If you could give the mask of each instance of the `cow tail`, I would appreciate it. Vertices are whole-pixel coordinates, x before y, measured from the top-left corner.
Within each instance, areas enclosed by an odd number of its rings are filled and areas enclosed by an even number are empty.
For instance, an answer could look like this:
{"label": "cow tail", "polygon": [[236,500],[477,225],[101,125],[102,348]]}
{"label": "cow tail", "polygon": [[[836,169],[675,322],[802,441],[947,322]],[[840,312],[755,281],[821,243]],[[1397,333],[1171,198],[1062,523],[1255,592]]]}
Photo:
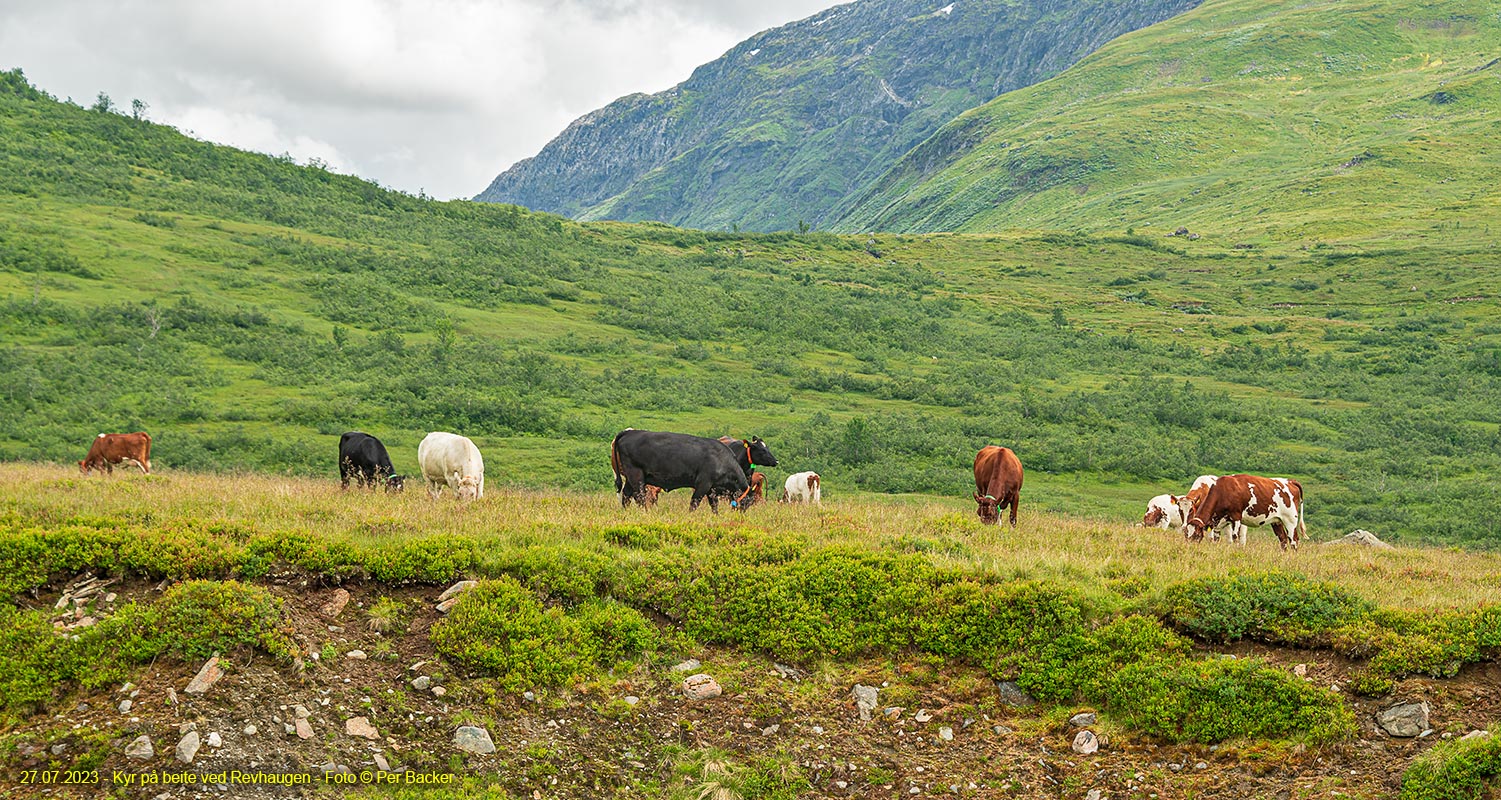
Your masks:
{"label": "cow tail", "polygon": [[1290,486],[1296,487],[1297,493],[1296,501],[1297,525],[1294,534],[1294,543],[1302,541],[1306,534],[1306,529],[1304,521],[1304,498],[1302,486],[1298,481],[1289,479]]}
{"label": "cow tail", "polygon": [[623,493],[624,483],[618,452],[618,441],[624,430],[612,440],[611,451],[611,464],[614,475],[616,492],[619,496]]}

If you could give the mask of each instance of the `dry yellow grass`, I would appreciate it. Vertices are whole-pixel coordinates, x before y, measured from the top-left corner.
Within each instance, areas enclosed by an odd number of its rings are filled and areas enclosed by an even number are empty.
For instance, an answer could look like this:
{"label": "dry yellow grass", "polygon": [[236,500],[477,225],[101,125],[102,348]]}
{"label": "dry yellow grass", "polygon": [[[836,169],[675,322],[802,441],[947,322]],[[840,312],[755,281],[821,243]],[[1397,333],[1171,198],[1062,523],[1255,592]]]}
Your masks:
{"label": "dry yellow grass", "polygon": [[800,534],[817,544],[877,550],[921,550],[943,565],[976,569],[1006,577],[1059,580],[1097,598],[1109,598],[1111,581],[1139,578],[1154,590],[1191,578],[1280,569],[1339,585],[1380,605],[1408,609],[1467,608],[1501,601],[1501,555],[1428,548],[1398,548],[1383,552],[1348,546],[1307,545],[1298,553],[1283,553],[1267,529],[1253,529],[1249,545],[1210,544],[1186,545],[1177,534],[1120,523],[1022,511],[1019,528],[984,528],[975,520],[973,504],[964,498],[844,498],[828,500],[820,507],[767,504],[745,512],[687,512],[688,492],[671,492],[655,510],[621,509],[614,494],[516,491],[492,484],[482,500],[460,505],[448,495],[434,502],[418,487],[400,495],[340,489],[336,481],[263,475],[227,475],[166,472],[148,476],[117,471],[113,477],[80,477],[76,469],[53,465],[0,463],[0,513],[56,524],[74,517],[105,517],[149,526],[181,519],[234,522],[264,532],[297,531],[371,547],[409,537],[446,533],[498,544],[598,543],[601,527],[646,521],[742,531],[747,534]]}

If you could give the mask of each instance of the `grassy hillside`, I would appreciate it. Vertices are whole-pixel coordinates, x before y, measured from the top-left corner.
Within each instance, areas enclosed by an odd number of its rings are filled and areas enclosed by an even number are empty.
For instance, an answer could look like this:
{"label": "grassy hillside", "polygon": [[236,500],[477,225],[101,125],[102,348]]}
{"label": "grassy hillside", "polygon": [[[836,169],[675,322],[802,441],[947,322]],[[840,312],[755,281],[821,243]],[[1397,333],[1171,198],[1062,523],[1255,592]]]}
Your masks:
{"label": "grassy hillside", "polygon": [[1167,234],[1184,225],[1216,244],[1287,242],[1409,247],[1419,242],[1445,247],[1493,247],[1501,214],[1501,197],[1491,176],[1501,172],[1501,150],[1496,147],[1494,109],[1501,104],[1501,23],[1492,4],[1476,0],[1320,2],[1213,0],[1163,23],[1123,36],[1052,80],[1010,93],[957,118],[897,163],[871,190],[855,200],[835,230],[999,230],[1015,227]]}
{"label": "grassy hillside", "polygon": [[415,445],[428,430],[451,429],[476,439],[497,484],[598,490],[611,484],[606,444],[622,426],[765,436],[784,464],[770,478],[809,468],[824,474],[826,497],[870,492],[968,497],[972,453],[987,442],[1013,446],[1029,470],[1022,507],[1136,520],[1146,498],[1210,471],[1294,475],[1307,488],[1310,532],[1320,538],[1363,526],[1383,536],[1494,547],[1501,504],[1489,478],[1501,467],[1501,287],[1488,250],[1396,244],[1382,251],[1165,245],[1158,237],[1041,234],[912,236],[729,235],[645,225],[578,223],[513,207],[418,199],[351,177],[195,141],[169,128],[53,101],[8,72],[0,101],[0,363],[0,458],[74,463],[97,431],[151,430],[161,469],[277,471],[333,477],[338,433],[360,427],[385,439],[399,471],[415,470]]}

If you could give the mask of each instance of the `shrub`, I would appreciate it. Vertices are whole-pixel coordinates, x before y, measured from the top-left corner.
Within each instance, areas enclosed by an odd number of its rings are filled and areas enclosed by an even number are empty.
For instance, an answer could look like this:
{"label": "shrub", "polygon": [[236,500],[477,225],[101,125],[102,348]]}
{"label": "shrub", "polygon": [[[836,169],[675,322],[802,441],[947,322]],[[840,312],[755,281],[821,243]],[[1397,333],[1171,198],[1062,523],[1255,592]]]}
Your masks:
{"label": "shrub", "polygon": [[128,604],[96,626],[90,637],[90,647],[109,647],[130,663],[143,663],[164,655],[186,660],[204,659],[217,652],[227,653],[240,647],[254,647],[276,656],[291,657],[296,650],[283,623],[280,602],[265,589],[231,580],[217,581],[196,580],[182,583],[168,589],[161,599],[152,605]]}
{"label": "shrub", "polygon": [[1400,796],[1401,800],[1478,800],[1486,795],[1486,785],[1501,775],[1501,736],[1491,734],[1468,739],[1439,743],[1411,763],[1404,774]]}
{"label": "shrub", "polygon": [[430,637],[437,652],[472,670],[495,676],[506,691],[520,691],[529,687],[562,685],[582,673],[584,665],[578,630],[558,608],[544,609],[532,592],[509,576],[483,582],[466,594],[431,631]]}
{"label": "shrub", "polygon": [[1331,584],[1316,582],[1295,574],[1269,572],[1223,578],[1204,578],[1173,585],[1165,593],[1162,616],[1176,627],[1200,638],[1222,641],[1250,638],[1268,642],[1306,645],[1326,642],[1331,631],[1338,627],[1361,619],[1371,612],[1371,604]]}

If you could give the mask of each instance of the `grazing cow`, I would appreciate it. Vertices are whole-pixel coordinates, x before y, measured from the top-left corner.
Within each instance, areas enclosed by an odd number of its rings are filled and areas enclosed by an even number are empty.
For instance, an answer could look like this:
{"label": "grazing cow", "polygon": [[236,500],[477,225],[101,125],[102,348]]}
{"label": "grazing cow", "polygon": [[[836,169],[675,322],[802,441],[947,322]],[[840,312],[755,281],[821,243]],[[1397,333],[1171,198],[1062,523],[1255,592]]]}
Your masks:
{"label": "grazing cow", "polygon": [[661,487],[651,485],[647,485],[644,492],[643,505],[648,508],[653,507],[657,504],[659,498],[663,491]]}
{"label": "grazing cow", "polygon": [[615,473],[615,485],[623,507],[633,500],[644,506],[647,485],[659,486],[664,492],[680,488],[693,488],[690,510],[694,510],[705,497],[716,514],[719,499],[728,497],[732,506],[743,510],[750,487],[746,473],[741,467],[732,448],[715,439],[676,433],[627,429],[620,432],[612,442],[611,463]]}
{"label": "grazing cow", "polygon": [[431,432],[419,444],[418,457],[419,465],[426,482],[429,495],[436,500],[445,486],[451,488],[460,500],[477,499],[483,497],[484,483],[484,465],[480,452],[471,440],[465,437],[445,432]]}
{"label": "grazing cow", "polygon": [[1216,480],[1216,476],[1204,475],[1196,479],[1187,495],[1179,496],[1168,494],[1159,495],[1151,499],[1141,525],[1167,530],[1181,528],[1194,503],[1201,501],[1209,486]]}
{"label": "grazing cow", "polygon": [[352,477],[358,486],[373,488],[382,484],[387,492],[401,492],[404,488],[405,476],[396,474],[385,446],[379,439],[363,432],[351,431],[341,435],[339,450],[339,466],[341,481],[341,488],[347,490]]}
{"label": "grazing cow", "polygon": [[752,465],[768,466],[773,467],[778,466],[778,462],[762,439],[758,437],[753,437],[749,440],[738,439],[728,436],[722,436],[718,440],[733,451],[738,462],[746,474],[747,480],[751,479],[754,470]]}
{"label": "grazing cow", "polygon": [[1232,541],[1238,540],[1245,545],[1247,524],[1257,526],[1269,523],[1284,549],[1296,549],[1305,532],[1303,516],[1303,490],[1296,480],[1239,474],[1220,477],[1209,488],[1202,501],[1195,504],[1191,513],[1187,515],[1183,529],[1186,541],[1202,540],[1205,532],[1228,524]]}
{"label": "grazing cow", "polygon": [[977,513],[983,524],[999,524],[1001,509],[1010,507],[1009,523],[1016,527],[1019,502],[1019,493],[1023,483],[1023,468],[1015,453],[1008,448],[995,446],[986,446],[977,453],[974,464],[974,474],[976,489],[974,498],[978,505]]}
{"label": "grazing cow", "polygon": [[781,502],[807,502],[821,505],[821,490],[820,477],[816,472],[806,471],[790,475],[785,482]]}
{"label": "grazing cow", "polygon": [[85,459],[79,462],[82,475],[88,475],[91,470],[102,470],[107,474],[112,474],[114,464],[125,462],[133,463],[145,474],[151,474],[150,454],[151,438],[145,431],[125,434],[112,434],[100,433],[93,441]]}
{"label": "grazing cow", "polygon": [[747,496],[745,505],[748,506],[765,501],[765,488],[766,478],[765,474],[757,471],[751,473],[749,484],[749,493]]}

